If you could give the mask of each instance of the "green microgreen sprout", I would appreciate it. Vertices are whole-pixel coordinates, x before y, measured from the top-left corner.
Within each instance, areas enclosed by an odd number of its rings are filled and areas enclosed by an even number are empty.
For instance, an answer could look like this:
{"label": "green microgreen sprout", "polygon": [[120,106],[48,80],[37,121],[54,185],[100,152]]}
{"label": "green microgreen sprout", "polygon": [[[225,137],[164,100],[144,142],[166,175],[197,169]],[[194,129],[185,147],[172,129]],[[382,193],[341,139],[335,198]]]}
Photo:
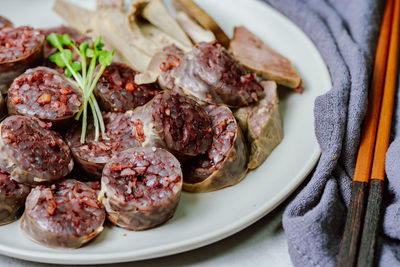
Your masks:
{"label": "green microgreen sprout", "polygon": [[[58,52],[50,56],[50,61],[55,63],[59,67],[64,68],[65,75],[69,77],[73,77],[78,86],[81,90],[83,95],[84,101],[82,107],[74,119],[79,120],[82,115],[82,122],[81,143],[85,142],[87,127],[87,121],[88,113],[87,109],[89,104],[93,118],[93,122],[95,127],[95,140],[97,141],[101,132],[102,137],[105,141],[107,138],[105,130],[104,122],[100,108],[93,93],[97,83],[107,66],[111,65],[113,56],[115,51],[111,51],[103,50],[104,45],[101,41],[101,36],[96,38],[91,49],[88,42],[81,43],[78,48],[75,43],[68,34],[61,35],[56,33],[52,33],[47,38],[47,42],[54,47],[58,49]],[[80,59],[79,61],[73,61],[73,50],[79,55]]]}

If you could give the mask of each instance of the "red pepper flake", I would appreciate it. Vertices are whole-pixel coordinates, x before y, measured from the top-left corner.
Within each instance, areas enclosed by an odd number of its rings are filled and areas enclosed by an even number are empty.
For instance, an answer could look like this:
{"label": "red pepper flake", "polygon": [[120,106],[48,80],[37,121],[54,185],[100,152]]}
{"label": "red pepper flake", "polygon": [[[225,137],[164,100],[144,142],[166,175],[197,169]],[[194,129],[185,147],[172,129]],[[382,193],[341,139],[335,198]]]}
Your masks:
{"label": "red pepper flake", "polygon": [[135,121],[134,124],[136,128],[136,138],[139,142],[143,142],[145,141],[145,137],[144,133],[143,124],[141,120],[139,119]]}
{"label": "red pepper flake", "polygon": [[11,97],[11,101],[15,104],[16,104],[20,103],[21,99],[19,95],[14,95]]}
{"label": "red pepper flake", "polygon": [[73,91],[71,89],[64,87],[63,86],[60,90],[61,94],[63,95],[67,95],[72,93]]}
{"label": "red pepper flake", "polygon": [[50,199],[52,200],[48,200],[46,204],[47,204],[46,209],[46,210],[49,215],[53,215],[56,209],[57,205],[54,199]]}
{"label": "red pepper flake", "polygon": [[111,171],[120,171],[122,170],[122,166],[120,164],[116,163],[115,163],[111,165],[110,168]]}
{"label": "red pepper flake", "polygon": [[36,102],[42,105],[46,104],[51,102],[51,99],[52,95],[48,93],[46,93],[42,94],[36,101],[38,101]]}
{"label": "red pepper flake", "polygon": [[168,64],[166,62],[162,62],[161,66],[160,67],[161,71],[166,72],[169,68]]}
{"label": "red pepper flake", "polygon": [[133,92],[135,88],[135,84],[132,82],[128,82],[130,83],[127,83],[125,87],[126,91],[131,92]]}

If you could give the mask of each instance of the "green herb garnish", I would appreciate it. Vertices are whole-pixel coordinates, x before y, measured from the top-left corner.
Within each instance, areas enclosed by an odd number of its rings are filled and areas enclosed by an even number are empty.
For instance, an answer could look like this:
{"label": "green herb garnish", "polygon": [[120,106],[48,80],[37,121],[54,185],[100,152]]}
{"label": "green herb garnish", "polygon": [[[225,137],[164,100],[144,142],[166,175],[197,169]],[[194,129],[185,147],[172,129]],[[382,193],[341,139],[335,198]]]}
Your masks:
{"label": "green herb garnish", "polygon": [[[58,67],[65,68],[65,74],[69,77],[73,77],[81,90],[84,98],[84,102],[82,108],[74,119],[79,120],[83,113],[81,138],[80,141],[84,144],[87,127],[87,107],[89,102],[93,118],[95,129],[95,140],[98,140],[100,130],[103,139],[107,139],[105,132],[105,127],[101,111],[94,95],[93,96],[93,91],[97,83],[107,66],[111,65],[114,51],[110,52],[106,50],[103,50],[104,45],[101,41],[101,36],[97,37],[93,44],[93,49],[89,48],[89,44],[86,42],[80,44],[79,49],[68,34],[61,35],[56,33],[52,33],[47,38],[48,43],[59,50],[58,52],[50,56],[50,61],[54,62]],[[79,55],[81,61],[73,61],[73,50]],[[99,69],[96,75],[93,75],[97,67]],[[90,59],[90,63],[86,64],[88,59]],[[73,48],[71,49],[65,48],[66,46]]]}

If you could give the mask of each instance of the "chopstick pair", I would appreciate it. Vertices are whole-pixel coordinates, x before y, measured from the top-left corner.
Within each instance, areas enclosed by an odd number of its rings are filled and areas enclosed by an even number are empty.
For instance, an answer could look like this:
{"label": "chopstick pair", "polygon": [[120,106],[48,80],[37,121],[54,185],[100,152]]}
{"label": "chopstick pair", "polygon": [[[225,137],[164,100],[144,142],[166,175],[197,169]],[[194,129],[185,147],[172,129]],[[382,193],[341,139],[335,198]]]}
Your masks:
{"label": "chopstick pair", "polygon": [[353,181],[352,193],[339,255],[338,266],[342,267],[365,266],[373,266],[376,240],[381,209],[385,175],[385,158],[389,143],[393,107],[396,85],[399,36],[400,0],[387,0],[378,43],[370,92],[368,109],[363,128]]}

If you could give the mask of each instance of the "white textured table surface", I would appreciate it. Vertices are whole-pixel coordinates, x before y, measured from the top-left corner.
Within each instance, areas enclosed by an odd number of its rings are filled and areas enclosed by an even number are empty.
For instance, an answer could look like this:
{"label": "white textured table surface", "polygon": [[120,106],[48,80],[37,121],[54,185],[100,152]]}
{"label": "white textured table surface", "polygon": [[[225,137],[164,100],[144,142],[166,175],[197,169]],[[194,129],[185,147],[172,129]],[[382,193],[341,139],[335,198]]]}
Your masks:
{"label": "white textured table surface", "polygon": [[[223,240],[208,246],[188,252],[166,257],[150,260],[135,262],[135,264],[130,263],[106,265],[105,266],[119,267],[136,266],[143,266],[147,267],[154,266],[247,266],[268,266],[281,267],[292,266],[287,249],[287,245],[281,222],[283,210],[288,200],[275,210],[251,226],[236,234]],[[11,266],[15,267],[26,266],[42,267],[55,265],[35,263],[15,259],[0,255],[0,266],[5,267]]]}

